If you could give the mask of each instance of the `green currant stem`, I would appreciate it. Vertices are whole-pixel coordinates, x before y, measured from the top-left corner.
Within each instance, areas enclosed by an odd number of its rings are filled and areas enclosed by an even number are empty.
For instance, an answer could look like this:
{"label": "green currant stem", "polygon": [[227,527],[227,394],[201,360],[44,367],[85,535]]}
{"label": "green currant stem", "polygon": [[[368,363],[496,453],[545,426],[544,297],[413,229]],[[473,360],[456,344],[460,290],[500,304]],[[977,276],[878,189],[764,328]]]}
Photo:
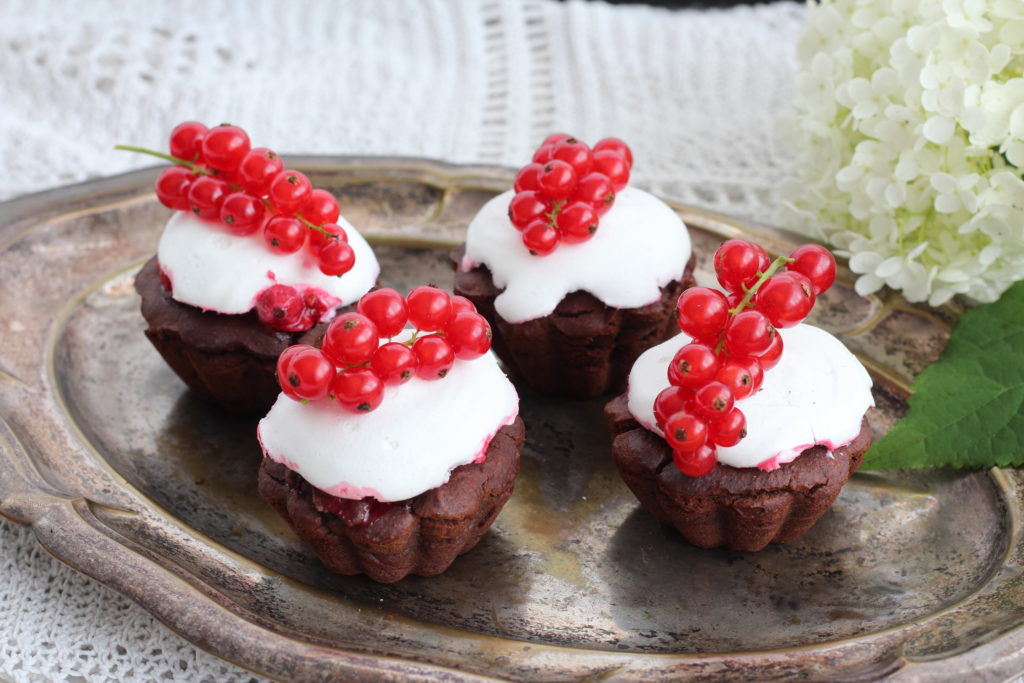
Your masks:
{"label": "green currant stem", "polygon": [[562,208],[567,202],[567,200],[555,200],[552,205],[552,212],[543,214],[548,221],[548,228],[554,228],[557,226],[556,219]]}
{"label": "green currant stem", "polygon": [[723,350],[725,345],[725,338],[724,332],[720,334],[720,337],[713,351],[716,356],[721,356]]}
{"label": "green currant stem", "polygon": [[421,335],[421,330],[415,330],[413,334],[409,339],[399,343],[401,343],[411,348],[419,338],[420,339],[430,336],[444,336],[439,332],[435,332]]}
{"label": "green currant stem", "polygon": [[784,265],[795,261],[795,259],[783,256],[780,256],[762,273],[752,287],[746,290],[744,297],[737,306],[729,310],[729,315],[733,316],[744,310],[753,298],[760,287],[764,283]]}
{"label": "green currant stem", "polygon": [[403,342],[399,342],[411,348],[418,339],[420,335],[420,330],[414,330],[413,335],[408,339]]}
{"label": "green currant stem", "polygon": [[129,151],[153,156],[175,164],[187,167],[195,173],[202,175],[213,175],[212,173],[200,167],[191,161],[176,157],[156,151],[144,148],[126,145],[115,145],[115,150]]}
{"label": "green currant stem", "polygon": [[295,217],[308,228],[318,233],[327,238],[337,240],[338,236],[328,232],[323,228],[308,221],[299,214]]}

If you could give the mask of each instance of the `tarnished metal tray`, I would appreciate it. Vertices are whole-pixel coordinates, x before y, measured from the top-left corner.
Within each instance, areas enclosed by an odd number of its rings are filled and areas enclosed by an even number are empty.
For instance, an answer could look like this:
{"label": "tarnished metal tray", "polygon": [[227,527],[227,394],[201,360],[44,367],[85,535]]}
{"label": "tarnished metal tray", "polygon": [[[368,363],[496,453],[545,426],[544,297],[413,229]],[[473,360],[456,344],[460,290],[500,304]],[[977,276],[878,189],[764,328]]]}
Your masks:
{"label": "tarnished metal tray", "polygon": [[[284,679],[328,680],[346,676],[573,680],[727,676],[753,678],[867,679],[885,675],[918,679],[1003,678],[1024,669],[1020,474],[1010,469],[971,474],[945,471],[855,475],[831,511],[801,541],[751,554],[695,549],[641,511],[614,471],[598,402],[564,402],[522,393],[528,440],[515,494],[484,541],[439,577],[379,585],[361,577],[331,576],[256,495],[258,451],[253,420],[225,415],[188,393],[145,340],[131,274],[152,253],[167,213],[151,195],[152,169],[43,193],[0,205],[0,513],[32,527],[41,545],[59,559],[133,599],[192,642],[246,668]],[[343,212],[376,243],[386,283],[403,289],[422,282],[450,283],[446,254],[480,204],[510,183],[510,169],[456,166],[424,160],[309,157],[290,160],[340,197]],[[895,298],[857,297],[844,270],[840,282],[818,305],[813,321],[840,334],[877,378],[875,432],[881,432],[900,414],[911,377],[939,354],[957,310],[918,310]],[[774,251],[787,250],[794,240],[784,233],[683,206],[675,207],[691,227],[703,280],[709,279],[709,256],[723,236],[751,235]]]}

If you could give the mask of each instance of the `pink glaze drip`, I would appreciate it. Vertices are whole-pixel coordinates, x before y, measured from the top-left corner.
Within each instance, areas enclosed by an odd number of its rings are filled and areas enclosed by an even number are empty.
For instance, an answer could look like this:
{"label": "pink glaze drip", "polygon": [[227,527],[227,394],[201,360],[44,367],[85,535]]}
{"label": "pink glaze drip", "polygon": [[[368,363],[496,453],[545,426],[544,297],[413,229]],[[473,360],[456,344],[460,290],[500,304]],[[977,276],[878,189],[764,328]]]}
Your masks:
{"label": "pink glaze drip", "polygon": [[763,471],[769,472],[778,469],[781,465],[780,456],[777,455],[764,461],[757,465],[757,468]]}
{"label": "pink glaze drip", "polygon": [[477,454],[472,461],[475,465],[486,461],[486,454],[490,443],[493,439],[495,432],[484,439],[480,448],[477,449]]}
{"label": "pink glaze drip", "polygon": [[758,469],[765,471],[773,471],[777,469],[782,465],[793,461],[801,454],[805,451],[816,446],[824,446],[831,453],[852,442],[857,437],[855,436],[847,440],[838,444],[828,439],[815,443],[800,445],[785,451],[781,451],[775,455],[757,465]]}
{"label": "pink glaze drip", "polygon": [[480,447],[476,450],[476,454],[471,462],[475,464],[485,462],[486,460],[486,454],[490,444],[494,437],[500,429],[513,423],[518,415],[518,406],[517,409],[505,417],[491,433],[482,440]]}
{"label": "pink glaze drip", "polygon": [[158,260],[157,265],[160,276],[161,284],[168,293],[173,293],[173,278],[169,270],[165,268]]}
{"label": "pink glaze drip", "polygon": [[322,490],[326,493],[335,497],[345,499],[358,500],[369,497],[379,501],[383,499],[379,492],[371,487],[360,487],[346,482],[342,482],[333,486]]}
{"label": "pink glaze drip", "polygon": [[282,456],[278,456],[268,451],[268,449],[264,446],[261,431],[262,426],[258,424],[256,432],[257,439],[264,456],[284,466],[290,470],[298,472],[298,465],[294,463]]}

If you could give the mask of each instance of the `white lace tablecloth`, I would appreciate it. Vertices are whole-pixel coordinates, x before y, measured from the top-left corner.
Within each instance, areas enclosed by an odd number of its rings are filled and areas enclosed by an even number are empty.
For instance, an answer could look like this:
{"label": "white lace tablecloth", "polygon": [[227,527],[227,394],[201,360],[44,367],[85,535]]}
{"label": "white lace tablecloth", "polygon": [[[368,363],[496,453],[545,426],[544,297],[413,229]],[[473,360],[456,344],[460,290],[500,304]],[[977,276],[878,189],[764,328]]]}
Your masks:
{"label": "white lace tablecloth", "polygon": [[[455,161],[521,165],[547,133],[567,130],[591,142],[610,134],[628,140],[636,159],[633,182],[668,197],[739,215],[770,220],[785,155],[775,141],[774,118],[793,92],[794,42],[805,15],[802,6],[788,3],[726,10],[669,10],[591,2],[391,0],[333,2],[256,0],[156,2],[0,0],[0,199],[149,165],[149,158],[111,150],[115,142],[162,148],[169,128],[183,119],[238,123],[257,141],[280,152],[425,156]],[[191,646],[127,600],[56,562],[39,549],[30,530],[0,521],[0,681],[101,680],[241,681],[252,675]]]}

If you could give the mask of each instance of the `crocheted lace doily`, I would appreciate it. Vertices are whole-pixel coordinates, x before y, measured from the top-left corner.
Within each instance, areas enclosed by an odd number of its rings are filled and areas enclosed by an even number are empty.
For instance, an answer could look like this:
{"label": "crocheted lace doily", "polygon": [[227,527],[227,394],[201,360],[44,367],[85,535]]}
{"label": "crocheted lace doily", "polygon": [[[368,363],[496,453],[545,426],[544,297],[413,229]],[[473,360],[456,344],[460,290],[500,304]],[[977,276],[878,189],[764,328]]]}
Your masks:
{"label": "crocheted lace doily", "polygon": [[[764,219],[775,211],[774,187],[786,160],[774,136],[773,120],[793,92],[794,44],[805,14],[801,6],[788,3],[730,10],[680,11],[594,3],[509,0],[352,2],[183,0],[175,2],[5,0],[0,32],[0,155],[4,169],[0,199],[152,164],[149,159],[111,149],[116,142],[162,148],[169,128],[183,119],[239,123],[257,140],[283,153],[377,154],[432,157],[458,162],[520,165],[546,134],[563,129],[591,142],[610,134],[628,140],[635,154],[634,182],[664,196],[737,215]],[[37,548],[30,530],[0,522],[0,680],[132,679],[240,681],[251,675],[194,648],[120,596],[62,566]]]}

